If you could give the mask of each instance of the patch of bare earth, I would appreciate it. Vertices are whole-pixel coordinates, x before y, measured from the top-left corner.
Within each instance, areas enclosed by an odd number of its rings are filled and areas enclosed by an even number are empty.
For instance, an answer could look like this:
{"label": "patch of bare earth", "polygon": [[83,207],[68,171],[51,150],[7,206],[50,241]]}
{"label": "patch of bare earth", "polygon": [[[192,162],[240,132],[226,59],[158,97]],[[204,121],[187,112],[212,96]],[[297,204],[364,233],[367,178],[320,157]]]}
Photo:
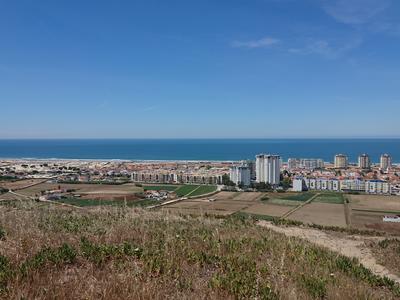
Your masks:
{"label": "patch of bare earth", "polygon": [[350,258],[356,258],[367,268],[372,271],[375,275],[387,277],[400,284],[400,277],[392,272],[391,270],[378,262],[373,250],[369,247],[367,245],[372,242],[378,242],[385,239],[381,237],[369,237],[353,235],[351,236],[347,236],[337,233],[328,233],[320,230],[300,227],[288,227],[278,226],[266,221],[259,221],[258,224],[263,227],[270,229],[276,232],[282,233],[289,237],[294,237],[306,240],[316,245],[321,246],[330,250],[341,254]]}

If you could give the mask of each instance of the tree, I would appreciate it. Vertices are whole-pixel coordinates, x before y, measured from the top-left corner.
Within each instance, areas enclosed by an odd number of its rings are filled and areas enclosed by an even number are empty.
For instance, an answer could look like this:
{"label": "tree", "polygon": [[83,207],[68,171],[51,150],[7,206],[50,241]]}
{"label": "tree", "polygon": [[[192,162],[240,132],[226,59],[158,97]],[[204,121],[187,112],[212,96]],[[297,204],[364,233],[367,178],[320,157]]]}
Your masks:
{"label": "tree", "polygon": [[230,180],[230,178],[228,174],[224,174],[222,177],[222,181],[223,185],[230,186],[235,186],[236,184]]}
{"label": "tree", "polygon": [[281,183],[282,188],[285,190],[289,189],[291,187],[292,183],[291,179],[289,178],[291,177],[287,177],[283,178],[283,179]]}

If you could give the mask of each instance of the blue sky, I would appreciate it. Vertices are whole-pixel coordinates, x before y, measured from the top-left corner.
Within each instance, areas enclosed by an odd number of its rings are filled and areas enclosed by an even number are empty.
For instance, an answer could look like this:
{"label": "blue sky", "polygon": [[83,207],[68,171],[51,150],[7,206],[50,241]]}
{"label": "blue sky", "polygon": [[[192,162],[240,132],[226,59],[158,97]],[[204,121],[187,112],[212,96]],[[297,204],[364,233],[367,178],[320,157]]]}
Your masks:
{"label": "blue sky", "polygon": [[16,1],[0,0],[0,93],[1,115],[0,138],[137,138],[332,137],[400,137],[400,1],[388,0],[147,0],[140,1],[62,0],[20,0]]}

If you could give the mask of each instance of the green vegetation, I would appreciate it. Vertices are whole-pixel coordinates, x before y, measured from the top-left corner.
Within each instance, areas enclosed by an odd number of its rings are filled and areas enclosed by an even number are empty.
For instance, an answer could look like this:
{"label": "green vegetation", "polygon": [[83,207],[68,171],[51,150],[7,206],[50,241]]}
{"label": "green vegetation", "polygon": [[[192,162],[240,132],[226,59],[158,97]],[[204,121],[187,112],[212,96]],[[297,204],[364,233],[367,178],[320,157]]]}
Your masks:
{"label": "green vegetation", "polygon": [[8,192],[9,190],[9,189],[1,187],[0,188],[0,195]]}
{"label": "green vegetation", "polygon": [[[7,239],[3,241],[0,258],[0,298],[9,299],[47,298],[86,299],[159,299],[163,298],[184,299],[204,298],[209,299],[290,299],[294,296],[299,299],[392,299],[400,297],[400,287],[390,279],[374,275],[356,260],[339,255],[296,238],[290,238],[265,228],[256,226],[255,218],[240,214],[223,219],[207,217],[175,216],[166,213],[135,209],[112,207],[100,210],[70,210],[56,206],[43,206],[33,201],[29,207],[10,210],[0,206],[0,217],[1,225],[7,233]],[[292,221],[275,219],[274,223],[290,225]],[[390,242],[381,243],[388,250]]]}
{"label": "green vegetation", "polygon": [[0,181],[15,181],[19,179],[15,176],[3,175],[1,176],[0,177]]}
{"label": "green vegetation", "polygon": [[203,195],[215,192],[217,189],[217,187],[212,185],[203,185],[205,186],[201,186],[192,192],[189,196],[191,197]]}
{"label": "green vegetation", "polygon": [[344,197],[342,193],[322,193],[314,199],[313,198],[313,202],[327,203],[338,204],[343,204],[344,202]]}
{"label": "green vegetation", "polygon": [[6,236],[6,233],[4,229],[0,226],[0,241],[5,240]]}
{"label": "green vegetation", "polygon": [[178,197],[182,197],[187,196],[191,193],[200,186],[198,185],[184,185],[180,187],[175,191]]}
{"label": "green vegetation", "polygon": [[285,196],[281,199],[283,199],[287,200],[300,201],[304,202],[309,200],[316,194],[312,192],[303,192],[305,193],[300,193],[295,195],[291,195]]}
{"label": "green vegetation", "polygon": [[143,185],[143,189],[146,191],[149,190],[158,191],[162,190],[169,191],[174,191],[181,187],[180,185]]}

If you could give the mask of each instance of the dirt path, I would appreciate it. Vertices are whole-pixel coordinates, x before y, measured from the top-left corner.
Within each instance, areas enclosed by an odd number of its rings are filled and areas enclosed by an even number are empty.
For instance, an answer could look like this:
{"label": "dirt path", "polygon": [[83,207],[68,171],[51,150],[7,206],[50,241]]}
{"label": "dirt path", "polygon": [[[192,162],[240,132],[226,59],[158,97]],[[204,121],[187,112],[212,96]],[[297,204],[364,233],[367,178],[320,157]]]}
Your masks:
{"label": "dirt path", "polygon": [[319,193],[317,193],[308,200],[302,203],[288,212],[284,214],[281,218],[286,218],[292,214],[306,205],[310,203],[321,194]]}
{"label": "dirt path", "polygon": [[296,237],[304,239],[312,243],[329,249],[330,250],[351,258],[357,258],[365,267],[369,269],[375,274],[381,276],[385,276],[400,284],[400,277],[392,273],[383,266],[377,263],[370,249],[365,246],[365,241],[370,240],[378,241],[384,239],[380,237],[365,237],[359,236],[337,237],[316,229],[296,227],[282,227],[274,225],[272,223],[265,221],[259,221],[258,225],[268,228],[276,232],[282,233],[290,237]]}

